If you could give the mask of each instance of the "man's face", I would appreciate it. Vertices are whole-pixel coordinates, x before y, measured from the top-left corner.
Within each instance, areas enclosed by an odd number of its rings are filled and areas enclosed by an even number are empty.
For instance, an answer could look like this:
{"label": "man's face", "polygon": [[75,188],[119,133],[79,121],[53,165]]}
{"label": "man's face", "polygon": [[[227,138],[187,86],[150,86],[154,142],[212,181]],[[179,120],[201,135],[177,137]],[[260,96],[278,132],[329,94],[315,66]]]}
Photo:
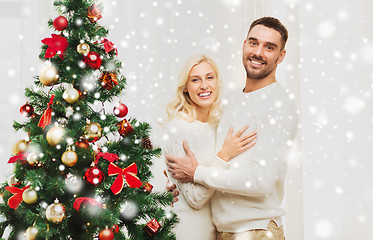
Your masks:
{"label": "man's face", "polygon": [[274,74],[274,71],[279,63],[284,59],[286,51],[283,49],[281,50],[282,43],[281,40],[281,34],[275,30],[267,27],[263,25],[255,25],[252,29],[248,34],[248,36],[243,46],[243,64],[247,73],[247,77],[253,79],[261,79],[265,78],[272,73]]}

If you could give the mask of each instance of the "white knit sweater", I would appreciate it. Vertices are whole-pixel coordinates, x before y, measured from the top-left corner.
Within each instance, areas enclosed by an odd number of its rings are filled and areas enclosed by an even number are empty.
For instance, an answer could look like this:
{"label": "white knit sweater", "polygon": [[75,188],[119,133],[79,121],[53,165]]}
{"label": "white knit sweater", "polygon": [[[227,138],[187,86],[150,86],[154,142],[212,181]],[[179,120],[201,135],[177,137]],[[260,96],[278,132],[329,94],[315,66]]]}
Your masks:
{"label": "white knit sweater", "polygon": [[[270,220],[274,220],[280,227],[281,223],[281,216],[286,213],[280,206],[283,198],[284,190],[284,181],[287,165],[287,156],[297,131],[298,119],[294,102],[289,97],[289,93],[278,83],[274,83],[261,89],[248,93],[242,93],[228,105],[218,126],[216,140],[216,151],[220,150],[230,125],[234,127],[235,131],[247,124],[251,125],[248,131],[257,130],[257,141],[255,146],[234,158],[223,168],[215,168],[199,165],[196,170],[194,178],[195,182],[217,190],[211,200],[211,205],[214,223],[219,232],[240,232],[253,229],[266,229]],[[220,161],[215,157],[215,161]]]}
{"label": "white knit sweater", "polygon": [[[174,230],[176,234],[177,240],[216,240],[216,229],[212,222],[210,199],[215,190],[207,188],[199,184],[193,183],[181,183],[171,177],[171,174],[168,174],[171,183],[176,184],[177,188],[181,194],[178,196],[179,201],[174,204],[174,210],[177,214],[180,220]],[[184,156],[185,152],[182,145],[183,140],[187,140],[188,144],[195,155],[200,160],[199,164],[206,166],[210,166],[210,162],[213,158],[215,150],[215,139],[216,129],[207,123],[203,123],[198,121],[190,122],[180,119],[173,119],[166,125],[166,140],[162,149],[163,155],[168,154],[175,156]]]}

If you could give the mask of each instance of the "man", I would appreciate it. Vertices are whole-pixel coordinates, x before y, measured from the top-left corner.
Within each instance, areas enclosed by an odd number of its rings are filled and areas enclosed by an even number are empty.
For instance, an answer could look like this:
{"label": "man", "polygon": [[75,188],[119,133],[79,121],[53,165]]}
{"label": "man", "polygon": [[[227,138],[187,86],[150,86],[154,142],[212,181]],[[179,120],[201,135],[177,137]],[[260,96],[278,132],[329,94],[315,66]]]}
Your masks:
{"label": "man", "polygon": [[[225,168],[217,168],[200,166],[185,141],[183,145],[186,153],[185,157],[166,156],[169,170],[173,177],[183,182],[194,182],[217,190],[211,200],[213,220],[218,232],[218,240],[244,240],[284,239],[281,217],[285,212],[280,206],[283,198],[287,156],[297,131],[298,120],[295,105],[288,92],[277,82],[275,76],[277,65],[283,61],[286,53],[285,46],[288,35],[286,28],[277,19],[270,17],[264,17],[254,21],[251,25],[246,39],[243,46],[243,64],[247,74],[245,87],[226,109],[218,126],[216,144],[216,149],[220,149],[230,126],[238,129],[245,125],[250,125],[250,130],[257,131],[257,141],[255,146],[234,158],[229,162],[225,163]],[[224,162],[225,156],[217,155],[216,161]]]}

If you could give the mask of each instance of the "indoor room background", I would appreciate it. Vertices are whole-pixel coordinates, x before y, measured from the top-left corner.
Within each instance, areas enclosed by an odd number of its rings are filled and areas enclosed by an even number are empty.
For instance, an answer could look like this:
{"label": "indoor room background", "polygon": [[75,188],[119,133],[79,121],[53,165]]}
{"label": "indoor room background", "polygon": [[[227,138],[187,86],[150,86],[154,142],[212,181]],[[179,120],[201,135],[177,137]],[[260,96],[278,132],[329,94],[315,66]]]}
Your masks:
{"label": "indoor room background", "polygon": [[[171,100],[175,91],[178,70],[185,59],[195,53],[205,53],[217,62],[223,79],[225,96],[223,104],[228,101],[229,95],[243,88],[245,79],[241,58],[242,45],[251,22],[261,16],[273,16],[279,18],[289,30],[286,60],[278,66],[277,80],[293,93],[299,107],[301,119],[298,136],[290,155],[285,198],[283,205],[287,212],[285,219],[286,240],[347,240],[352,239],[373,240],[373,110],[372,106],[373,72],[373,0],[126,0],[103,0],[103,18],[98,21],[109,29],[108,39],[115,43],[119,52],[118,58],[124,63],[122,74],[127,78],[127,88],[120,100],[129,107],[129,115],[150,123],[153,129],[151,139],[156,147],[162,140],[162,129],[158,122],[165,117],[166,104]],[[59,16],[53,6],[53,0],[0,0],[0,27],[1,31],[0,46],[0,156],[1,162],[0,181],[6,180],[13,168],[7,163],[14,143],[28,134],[15,131],[11,128],[14,120],[23,121],[18,109],[25,103],[24,89],[33,85],[33,76],[40,74],[43,63],[38,57],[42,46],[41,40],[54,32],[47,25],[48,20]],[[157,191],[164,191],[166,180],[162,172],[166,164],[160,159],[154,159],[152,183]],[[106,109],[110,112],[113,105],[107,104]]]}

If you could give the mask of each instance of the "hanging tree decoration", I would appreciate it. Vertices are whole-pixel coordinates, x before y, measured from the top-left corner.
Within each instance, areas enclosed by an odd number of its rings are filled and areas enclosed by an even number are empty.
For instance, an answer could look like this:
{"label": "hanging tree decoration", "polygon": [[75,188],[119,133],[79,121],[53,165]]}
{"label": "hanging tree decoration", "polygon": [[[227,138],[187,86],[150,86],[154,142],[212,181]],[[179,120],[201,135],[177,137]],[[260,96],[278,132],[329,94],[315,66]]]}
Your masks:
{"label": "hanging tree decoration", "polygon": [[119,127],[118,132],[123,136],[125,136],[133,133],[134,131],[132,126],[128,120],[126,119],[125,119],[121,121],[117,124],[115,124]]}
{"label": "hanging tree decoration", "polygon": [[95,186],[97,186],[103,182],[105,177],[105,175],[102,170],[93,164],[92,166],[87,169],[84,175],[85,180],[89,183]]}
{"label": "hanging tree decoration", "polygon": [[44,58],[53,58],[57,53],[62,60],[64,59],[64,53],[68,46],[68,40],[64,37],[54,34],[52,34],[52,38],[46,38],[41,41],[44,44],[48,45],[48,47],[46,50]]}
{"label": "hanging tree decoration", "polygon": [[89,53],[90,51],[90,46],[86,43],[83,42],[83,43],[78,44],[77,47],[77,51],[79,54],[83,54],[85,55]]}
{"label": "hanging tree decoration", "polygon": [[52,95],[49,103],[47,108],[41,117],[39,121],[38,126],[44,129],[45,129],[45,127],[51,123],[51,116],[52,112],[51,105],[53,104],[54,96],[56,95]]}
{"label": "hanging tree decoration", "polygon": [[53,22],[53,26],[54,26],[56,30],[61,31],[65,30],[68,26],[68,21],[65,17],[61,16],[60,16],[56,18],[55,18]]}
{"label": "hanging tree decoration", "polygon": [[114,86],[118,85],[118,81],[116,76],[115,73],[109,72],[103,72],[101,77],[99,79],[101,83],[101,86],[106,89],[111,90]]}
{"label": "hanging tree decoration", "polygon": [[64,128],[61,127],[56,125],[57,126],[52,127],[47,133],[46,138],[49,145],[53,147],[57,146],[64,138],[65,131]]}
{"label": "hanging tree decoration", "polygon": [[83,62],[93,69],[97,69],[101,66],[102,60],[100,56],[97,52],[92,51],[87,54],[87,55],[83,57]]}
{"label": "hanging tree decoration", "polygon": [[110,188],[115,195],[119,194],[122,190],[124,186],[126,182],[128,186],[132,188],[140,188],[142,184],[141,180],[136,176],[137,174],[137,166],[134,162],[126,168],[122,169],[112,163],[110,163],[108,169],[108,176],[111,176],[118,175],[117,177]]}
{"label": "hanging tree decoration", "polygon": [[98,152],[96,155],[95,160],[95,164],[98,164],[99,159],[102,158],[103,158],[108,161],[112,163],[113,162],[119,159],[119,156],[113,153],[108,153]]}
{"label": "hanging tree decoration", "polygon": [[58,82],[59,78],[59,74],[57,69],[53,66],[46,66],[41,72],[39,76],[39,80],[43,85],[48,86],[52,86],[56,84]]}
{"label": "hanging tree decoration", "polygon": [[128,111],[128,107],[124,104],[120,102],[121,103],[116,104],[113,109],[113,112],[115,116],[119,118],[123,118],[127,115]]}
{"label": "hanging tree decoration", "polygon": [[73,204],[73,208],[77,211],[79,211],[81,207],[82,204],[87,204],[87,203],[93,206],[98,206],[102,208],[103,208],[103,205],[95,199],[94,198],[84,197],[78,197],[80,198],[76,198]]}
{"label": "hanging tree decoration", "polygon": [[78,100],[80,96],[80,94],[78,90],[71,86],[69,87],[64,91],[63,95],[63,99],[67,102],[71,104],[76,103]]}
{"label": "hanging tree decoration", "polygon": [[9,191],[9,192],[14,194],[13,196],[8,199],[8,203],[9,207],[13,209],[17,209],[19,205],[23,200],[22,196],[24,191],[30,188],[30,186],[26,186],[21,189],[16,187],[5,187],[5,190]]}
{"label": "hanging tree decoration", "polygon": [[117,51],[116,52],[116,55],[118,55],[118,51],[114,43],[110,41],[106,38],[102,38],[101,40],[95,42],[95,44],[102,43],[104,44],[104,48],[106,53],[108,53],[112,51],[113,50]]}
{"label": "hanging tree decoration", "polygon": [[47,208],[45,212],[47,220],[49,221],[57,224],[62,222],[65,218],[66,217],[66,213],[65,206],[62,204],[56,199],[54,203],[50,204]]}
{"label": "hanging tree decoration", "polygon": [[97,6],[95,3],[88,8],[88,12],[87,16],[91,22],[92,23],[96,22],[97,21],[102,18],[101,11]]}
{"label": "hanging tree decoration", "polygon": [[34,109],[32,105],[30,105],[27,101],[26,104],[25,104],[20,108],[20,112],[22,116],[27,117],[31,117],[33,115],[34,111]]}
{"label": "hanging tree decoration", "polygon": [[107,228],[102,230],[101,230],[99,234],[99,240],[113,240],[114,238],[114,233],[112,229]]}

